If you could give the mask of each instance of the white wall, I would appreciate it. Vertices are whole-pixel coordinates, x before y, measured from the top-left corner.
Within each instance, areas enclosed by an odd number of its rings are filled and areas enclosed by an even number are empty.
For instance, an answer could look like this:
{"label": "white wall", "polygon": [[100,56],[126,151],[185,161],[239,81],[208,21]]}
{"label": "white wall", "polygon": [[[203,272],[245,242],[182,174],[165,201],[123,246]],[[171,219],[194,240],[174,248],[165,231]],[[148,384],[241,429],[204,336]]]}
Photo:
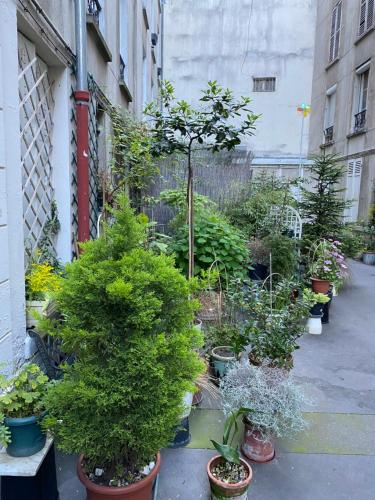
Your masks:
{"label": "white wall", "polygon": [[23,344],[25,337],[25,325],[24,263],[21,166],[20,159],[18,88],[18,78],[17,29],[16,8],[14,2],[10,0],[0,0],[0,7],[2,26],[0,32],[0,362],[8,362],[10,370],[22,362],[23,354]]}
{"label": "white wall", "polygon": [[[299,156],[301,118],[296,109],[302,102],[310,103],[311,91],[316,0],[207,0],[203,3],[192,0],[167,0],[165,7],[165,44],[164,77],[174,83],[178,97],[195,101],[208,80],[214,80],[233,89],[237,96],[246,95],[252,98],[252,111],[263,116],[257,121],[256,137],[247,140],[247,146],[259,156]],[[253,93],[253,77],[276,77],[276,92]],[[304,133],[303,154],[307,153],[308,126]]]}

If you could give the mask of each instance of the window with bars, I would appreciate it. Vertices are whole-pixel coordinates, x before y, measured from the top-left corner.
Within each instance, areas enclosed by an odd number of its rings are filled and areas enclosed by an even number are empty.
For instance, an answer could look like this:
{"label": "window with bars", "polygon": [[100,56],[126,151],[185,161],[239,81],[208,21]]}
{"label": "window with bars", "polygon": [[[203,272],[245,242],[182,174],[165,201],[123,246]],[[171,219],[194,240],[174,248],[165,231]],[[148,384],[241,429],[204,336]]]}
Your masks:
{"label": "window with bars", "polygon": [[375,0],[361,0],[360,9],[360,16],[359,23],[358,36],[362,35],[374,25],[375,7]]}
{"label": "window with bars", "polygon": [[274,77],[253,77],[253,92],[274,92],[276,89],[276,78]]}
{"label": "window with bars", "polygon": [[332,12],[331,29],[330,39],[329,56],[329,62],[333,61],[338,58],[339,54],[340,36],[341,29],[342,7],[342,3],[343,2],[339,1],[334,8]]}
{"label": "window with bars", "polygon": [[369,79],[370,65],[370,61],[369,61],[363,65],[356,70],[355,92],[354,97],[354,128],[353,126],[355,132],[359,131],[364,130],[366,123],[366,115],[368,92]]}

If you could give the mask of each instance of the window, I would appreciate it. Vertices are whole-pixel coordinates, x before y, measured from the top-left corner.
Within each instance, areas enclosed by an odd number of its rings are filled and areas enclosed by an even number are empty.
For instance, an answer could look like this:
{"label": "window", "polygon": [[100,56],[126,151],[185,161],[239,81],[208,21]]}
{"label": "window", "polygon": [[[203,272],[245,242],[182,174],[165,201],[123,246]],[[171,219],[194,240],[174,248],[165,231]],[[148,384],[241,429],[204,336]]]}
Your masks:
{"label": "window", "polygon": [[128,0],[120,0],[120,55],[120,79],[124,81],[124,82],[128,82]]}
{"label": "window", "polygon": [[333,61],[338,58],[339,50],[340,39],[341,23],[342,9],[342,5],[341,1],[337,3],[332,12],[331,31],[330,39],[329,58],[329,62]]}
{"label": "window", "polygon": [[142,95],[143,107],[142,111],[143,111],[148,102],[148,76],[147,57],[146,52],[147,51],[143,50],[143,67],[142,65],[143,71],[143,76]]}
{"label": "window", "polygon": [[351,206],[345,209],[345,222],[353,222],[357,221],[359,204],[360,190],[362,167],[362,157],[357,159],[348,161],[347,170],[346,194],[345,199],[352,202]]}
{"label": "window", "polygon": [[368,86],[369,81],[370,61],[369,61],[363,65],[356,70],[356,85],[354,97],[354,131],[359,131],[364,129],[366,122],[366,110],[367,106]]}
{"label": "window", "polygon": [[361,0],[359,25],[358,36],[360,36],[363,34],[373,26],[375,9],[375,0]]}
{"label": "window", "polygon": [[336,96],[337,84],[328,89],[326,93],[326,101],[324,121],[324,142],[327,143],[333,141],[334,124],[335,118],[336,100]]}
{"label": "window", "polygon": [[253,92],[273,92],[275,91],[276,79],[275,77],[267,77],[257,78],[253,77]]}

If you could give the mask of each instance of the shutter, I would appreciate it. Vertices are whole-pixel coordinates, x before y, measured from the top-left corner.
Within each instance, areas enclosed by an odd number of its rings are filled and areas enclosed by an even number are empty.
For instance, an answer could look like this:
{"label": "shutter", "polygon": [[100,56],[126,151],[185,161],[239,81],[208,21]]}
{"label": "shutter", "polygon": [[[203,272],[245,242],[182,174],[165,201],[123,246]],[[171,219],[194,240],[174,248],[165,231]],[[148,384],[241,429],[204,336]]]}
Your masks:
{"label": "shutter", "polygon": [[358,34],[360,35],[364,33],[366,25],[366,16],[367,4],[367,0],[361,0],[360,13],[359,29]]}
{"label": "shutter", "polygon": [[368,29],[372,27],[374,19],[374,8],[375,4],[374,0],[368,0],[367,15],[367,19],[366,28]]}
{"label": "shutter", "polygon": [[331,62],[334,58],[335,48],[335,32],[336,24],[337,10],[338,9],[334,8],[332,14],[331,30],[330,43],[329,55],[329,59]]}
{"label": "shutter", "polygon": [[337,12],[336,17],[336,29],[334,47],[334,59],[338,58],[339,50],[340,37],[341,23],[341,12],[342,8],[341,2],[339,2],[336,8]]}
{"label": "shutter", "polygon": [[359,202],[360,192],[361,176],[362,172],[362,158],[348,161],[347,176],[346,194],[345,199],[349,200],[353,203],[349,208],[345,209],[345,222],[353,222],[357,221],[358,215]]}

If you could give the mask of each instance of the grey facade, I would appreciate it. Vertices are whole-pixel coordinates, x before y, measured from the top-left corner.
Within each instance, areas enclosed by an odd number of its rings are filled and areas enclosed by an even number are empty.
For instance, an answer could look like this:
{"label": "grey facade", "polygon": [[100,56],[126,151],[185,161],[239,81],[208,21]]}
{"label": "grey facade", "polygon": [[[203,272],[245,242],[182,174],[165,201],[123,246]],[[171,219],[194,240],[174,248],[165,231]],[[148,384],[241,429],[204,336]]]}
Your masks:
{"label": "grey facade", "polygon": [[[165,4],[165,54],[164,77],[174,84],[177,96],[188,101],[196,101],[202,88],[206,86],[208,80],[217,80],[221,85],[231,88],[237,96],[244,95],[252,97],[252,111],[262,115],[257,122],[255,136],[244,141],[245,148],[254,153],[253,166],[271,167],[292,173],[298,169],[300,152],[301,116],[296,109],[303,103],[310,104],[313,60],[316,0],[236,0],[208,0],[204,1],[188,0],[167,0]],[[305,163],[307,152],[309,118],[305,122],[302,145],[302,156]]]}
{"label": "grey facade", "polygon": [[375,35],[374,27],[375,9],[373,0],[318,0],[317,20],[315,42],[315,55],[312,94],[312,110],[310,124],[309,152],[314,154],[323,152],[338,154],[347,166],[347,176],[345,180],[346,197],[354,200],[353,207],[346,214],[346,220],[367,219],[373,198],[375,171]]}

